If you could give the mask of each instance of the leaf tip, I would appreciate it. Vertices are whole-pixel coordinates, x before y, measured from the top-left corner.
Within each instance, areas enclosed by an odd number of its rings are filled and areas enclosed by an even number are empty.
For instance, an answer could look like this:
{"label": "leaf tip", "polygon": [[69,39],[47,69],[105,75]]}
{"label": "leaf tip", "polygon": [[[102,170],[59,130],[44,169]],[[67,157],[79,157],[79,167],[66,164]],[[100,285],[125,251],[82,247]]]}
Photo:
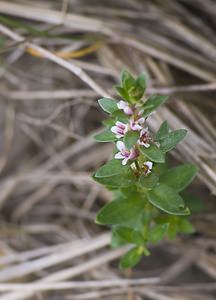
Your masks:
{"label": "leaf tip", "polygon": [[182,211],[182,213],[183,211],[185,215],[190,215],[191,213],[190,209],[187,207],[185,208],[183,208]]}
{"label": "leaf tip", "polygon": [[101,218],[97,215],[94,221],[94,223],[98,225],[102,225],[102,224],[99,219]]}

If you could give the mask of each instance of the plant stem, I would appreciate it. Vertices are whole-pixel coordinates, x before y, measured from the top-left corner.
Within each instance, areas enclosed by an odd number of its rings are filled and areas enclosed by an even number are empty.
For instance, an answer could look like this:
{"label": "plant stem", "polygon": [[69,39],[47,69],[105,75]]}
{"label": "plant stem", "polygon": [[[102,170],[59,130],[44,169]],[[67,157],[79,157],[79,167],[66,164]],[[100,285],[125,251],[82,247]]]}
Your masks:
{"label": "plant stem", "polygon": [[137,160],[135,160],[135,164],[138,172],[139,171],[140,173],[140,168],[139,164]]}

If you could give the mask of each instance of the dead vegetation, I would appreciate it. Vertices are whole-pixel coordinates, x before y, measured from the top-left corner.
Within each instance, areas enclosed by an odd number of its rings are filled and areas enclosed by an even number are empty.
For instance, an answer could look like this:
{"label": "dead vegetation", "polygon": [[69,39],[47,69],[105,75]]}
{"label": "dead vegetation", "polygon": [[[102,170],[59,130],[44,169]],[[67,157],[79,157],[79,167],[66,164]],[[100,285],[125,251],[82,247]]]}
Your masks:
{"label": "dead vegetation", "polygon": [[[215,299],[216,260],[215,207],[216,182],[215,129],[216,51],[215,24],[216,6],[213,0],[196,0],[150,1],[126,0],[29,1],[0,1],[0,53],[1,57],[0,80],[0,204],[1,208],[0,247],[0,288],[2,300],[35,299],[81,299],[121,299],[188,300]],[[173,160],[194,162],[200,167],[199,178],[191,189],[205,201],[207,211],[192,218],[199,233],[190,238],[180,237],[172,243],[164,243],[152,249],[152,256],[144,260],[140,266],[131,272],[124,273],[118,270],[116,260],[125,250],[109,250],[109,234],[93,223],[95,213],[111,195],[91,180],[90,174],[109,157],[110,145],[96,145],[91,135],[99,130],[102,117],[96,102],[98,97],[113,95],[112,87],[118,80],[121,69],[127,69],[134,74],[145,71],[149,78],[148,93],[170,94],[170,102],[148,121],[152,130],[158,128],[162,120],[167,119],[173,128],[188,128],[188,136],[173,153]]]}

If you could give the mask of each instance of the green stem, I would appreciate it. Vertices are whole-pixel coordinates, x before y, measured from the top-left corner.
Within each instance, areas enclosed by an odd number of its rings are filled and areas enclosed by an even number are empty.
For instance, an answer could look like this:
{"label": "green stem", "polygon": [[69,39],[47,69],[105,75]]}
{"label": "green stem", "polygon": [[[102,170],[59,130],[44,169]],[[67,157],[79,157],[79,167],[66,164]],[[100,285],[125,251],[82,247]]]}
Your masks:
{"label": "green stem", "polygon": [[135,164],[138,172],[139,170],[140,172],[140,167],[138,162],[139,161],[135,160]]}

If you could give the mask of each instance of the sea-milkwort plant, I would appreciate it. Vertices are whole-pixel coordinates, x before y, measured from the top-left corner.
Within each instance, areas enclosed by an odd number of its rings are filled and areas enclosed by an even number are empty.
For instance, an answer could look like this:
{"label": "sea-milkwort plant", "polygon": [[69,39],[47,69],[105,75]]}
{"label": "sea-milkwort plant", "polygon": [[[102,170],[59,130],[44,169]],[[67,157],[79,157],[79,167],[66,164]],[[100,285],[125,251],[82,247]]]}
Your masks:
{"label": "sea-milkwort plant", "polygon": [[106,129],[94,137],[99,142],[112,142],[114,146],[113,158],[100,168],[93,176],[94,180],[103,185],[113,192],[113,200],[104,206],[97,215],[95,223],[111,226],[112,230],[112,248],[130,244],[132,248],[121,258],[120,267],[127,268],[135,266],[141,259],[143,255],[149,256],[148,244],[160,242],[164,238],[173,239],[177,233],[192,233],[194,229],[189,220],[190,211],[186,204],[181,192],[189,185],[196,175],[197,167],[191,164],[184,164],[176,167],[168,168],[166,154],[174,148],[186,135],[186,129],[170,130],[168,122],[164,120],[155,135],[150,131],[146,121],[156,109],[166,101],[168,97],[159,95],[145,96],[146,81],[143,73],[135,80],[128,72],[124,71],[121,77],[121,85],[116,87],[117,92],[122,99],[118,101],[104,97],[98,101],[100,106],[109,116],[104,122]]}

